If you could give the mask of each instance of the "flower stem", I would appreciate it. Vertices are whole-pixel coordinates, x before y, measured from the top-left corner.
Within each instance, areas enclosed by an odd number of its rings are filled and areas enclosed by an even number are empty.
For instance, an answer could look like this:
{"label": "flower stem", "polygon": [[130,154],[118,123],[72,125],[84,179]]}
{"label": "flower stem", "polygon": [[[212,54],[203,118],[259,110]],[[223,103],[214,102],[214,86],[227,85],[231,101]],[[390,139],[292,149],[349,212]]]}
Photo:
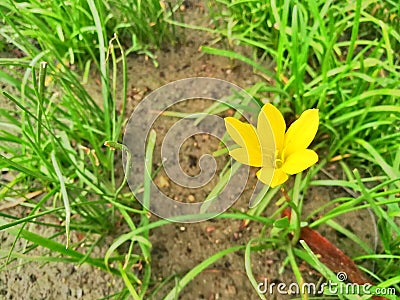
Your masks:
{"label": "flower stem", "polygon": [[291,221],[296,224],[295,225],[295,229],[293,235],[292,241],[292,245],[296,245],[300,237],[301,229],[301,217],[300,212],[297,205],[293,202],[284,188],[285,187],[281,187],[281,192],[285,198],[287,202],[293,211],[295,212],[295,216],[292,216]]}

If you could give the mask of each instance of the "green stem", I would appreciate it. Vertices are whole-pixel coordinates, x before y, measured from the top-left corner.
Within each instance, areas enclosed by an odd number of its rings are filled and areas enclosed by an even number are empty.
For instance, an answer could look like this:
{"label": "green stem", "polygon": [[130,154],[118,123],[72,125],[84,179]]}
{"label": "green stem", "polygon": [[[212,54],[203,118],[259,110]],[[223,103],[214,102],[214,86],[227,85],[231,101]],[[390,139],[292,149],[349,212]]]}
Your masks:
{"label": "green stem", "polygon": [[[293,245],[290,243],[287,244],[287,248],[286,250],[288,255],[289,261],[291,265],[293,272],[300,287],[302,287],[304,284],[304,280],[302,276],[296,261],[293,251]],[[305,300],[308,299],[308,295],[302,291],[301,297]]]}
{"label": "green stem", "polygon": [[289,204],[293,212],[294,210],[295,214],[294,216],[292,213],[291,221],[295,223],[295,229],[293,235],[292,241],[292,245],[296,245],[300,238],[301,230],[301,219],[300,212],[297,205],[294,202],[290,201]]}
{"label": "green stem", "polygon": [[293,235],[292,244],[293,245],[297,244],[298,241],[300,237],[301,229],[301,220],[300,222],[301,217],[299,209],[296,203],[294,203],[291,199],[283,186],[281,188],[281,192],[286,200],[286,201],[294,212],[295,212],[295,215],[292,214],[291,219],[292,224],[295,223],[295,230]]}
{"label": "green stem", "polygon": [[107,141],[103,144],[106,146],[110,148],[110,150],[114,150],[113,151],[117,149],[125,152],[127,156],[126,161],[126,168],[125,175],[121,184],[118,188],[115,193],[114,198],[116,200],[118,196],[124,187],[127,182],[127,174],[131,173],[130,172],[131,160],[131,154],[128,148],[123,144],[122,144],[115,142],[109,141]]}

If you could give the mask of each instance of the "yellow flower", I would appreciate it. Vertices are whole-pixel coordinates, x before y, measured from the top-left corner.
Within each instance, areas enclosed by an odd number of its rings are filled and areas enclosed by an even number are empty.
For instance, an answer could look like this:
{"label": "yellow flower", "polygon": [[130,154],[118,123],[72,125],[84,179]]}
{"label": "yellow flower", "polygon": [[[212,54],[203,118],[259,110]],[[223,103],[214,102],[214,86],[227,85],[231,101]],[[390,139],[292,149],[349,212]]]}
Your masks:
{"label": "yellow flower", "polygon": [[304,111],[298,119],[286,130],[286,125],[283,116],[277,108],[270,104],[265,104],[261,110],[258,117],[257,128],[249,124],[244,123],[234,118],[230,117],[225,118],[225,123],[228,133],[231,137],[240,147],[232,150],[229,153],[234,159],[243,164],[261,168],[257,173],[257,178],[265,184],[275,187],[287,181],[288,175],[292,175],[300,172],[310,167],[318,161],[318,156],[316,152],[307,148],[311,143],[317,133],[319,121],[318,109],[311,109]]}

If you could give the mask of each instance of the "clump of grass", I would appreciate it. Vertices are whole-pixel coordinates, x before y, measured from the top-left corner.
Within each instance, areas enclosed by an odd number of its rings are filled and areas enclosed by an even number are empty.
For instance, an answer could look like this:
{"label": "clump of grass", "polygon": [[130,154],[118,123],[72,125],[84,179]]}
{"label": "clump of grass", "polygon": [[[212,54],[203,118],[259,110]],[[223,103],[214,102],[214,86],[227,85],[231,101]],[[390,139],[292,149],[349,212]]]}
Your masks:
{"label": "clump of grass", "polygon": [[[8,1],[0,4],[3,24],[0,34],[22,56],[22,58],[0,58],[0,80],[2,87],[1,101],[8,104],[0,109],[0,169],[10,174],[11,181],[0,181],[0,202],[3,208],[21,205],[30,209],[29,214],[21,219],[11,208],[0,212],[0,229],[27,241],[27,247],[18,250],[14,244],[10,249],[1,248],[2,268],[20,258],[19,251],[28,257],[31,250],[40,246],[60,256],[55,260],[65,262],[86,263],[122,277],[127,286],[119,293],[122,298],[130,294],[137,300],[146,293],[150,278],[148,229],[144,229],[130,243],[139,243],[140,251],[133,253],[133,245],[128,255],[123,257],[116,253],[112,253],[106,257],[92,257],[92,250],[114,231],[114,226],[122,221],[132,230],[136,229],[134,218],[144,224],[148,221],[147,210],[132,207],[133,194],[121,192],[119,174],[115,173],[114,152],[103,146],[106,141],[118,142],[124,122],[127,88],[126,54],[117,36],[109,36],[109,8],[104,2],[91,1],[66,3],[46,1],[20,3]],[[72,65],[85,66],[84,77],[88,76],[90,60],[95,63],[100,73],[101,99],[94,99],[86,90],[81,78]],[[55,228],[55,234],[51,236],[41,236],[30,230],[29,223]],[[75,249],[82,243],[70,243],[70,235],[82,232],[87,245],[84,253]],[[164,10],[159,11],[156,5],[150,12],[147,2],[142,4],[142,11],[147,13],[141,22],[147,22],[152,12],[160,12],[155,18],[160,24]],[[140,262],[144,266],[140,279],[131,266]],[[44,262],[55,261],[54,257],[44,255],[40,259]],[[162,42],[163,31],[155,33],[158,42]],[[146,49],[136,44],[134,51]],[[150,48],[157,45],[147,44]]]}
{"label": "clump of grass", "polygon": [[[143,53],[153,56],[150,51],[161,46],[166,43],[173,43],[178,39],[173,25],[163,21],[165,17],[171,17],[178,10],[179,2],[171,6],[157,0],[145,1],[132,0],[126,1],[110,1],[106,2],[94,0],[88,1],[77,0],[73,1],[32,1],[18,2],[7,0],[0,3],[0,12],[2,28],[0,34],[6,43],[12,43],[26,55],[47,51],[52,53],[57,61],[72,65],[78,65],[81,70],[90,59],[94,63],[98,62],[99,54],[105,49],[101,42],[111,40],[115,34],[120,36],[128,53],[132,52]],[[28,44],[21,40],[21,36],[27,39]]]}

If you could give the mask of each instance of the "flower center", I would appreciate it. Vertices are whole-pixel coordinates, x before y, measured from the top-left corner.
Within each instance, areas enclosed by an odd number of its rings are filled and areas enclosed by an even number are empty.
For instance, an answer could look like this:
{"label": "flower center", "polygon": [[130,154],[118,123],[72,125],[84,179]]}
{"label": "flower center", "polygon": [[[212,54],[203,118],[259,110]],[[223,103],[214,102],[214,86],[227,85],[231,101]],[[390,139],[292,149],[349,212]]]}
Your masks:
{"label": "flower center", "polygon": [[274,168],[276,169],[278,169],[282,168],[284,161],[283,154],[283,150],[282,152],[278,150],[276,150],[275,155]]}
{"label": "flower center", "polygon": [[283,165],[283,160],[282,160],[278,158],[275,160],[275,169],[280,169]]}

